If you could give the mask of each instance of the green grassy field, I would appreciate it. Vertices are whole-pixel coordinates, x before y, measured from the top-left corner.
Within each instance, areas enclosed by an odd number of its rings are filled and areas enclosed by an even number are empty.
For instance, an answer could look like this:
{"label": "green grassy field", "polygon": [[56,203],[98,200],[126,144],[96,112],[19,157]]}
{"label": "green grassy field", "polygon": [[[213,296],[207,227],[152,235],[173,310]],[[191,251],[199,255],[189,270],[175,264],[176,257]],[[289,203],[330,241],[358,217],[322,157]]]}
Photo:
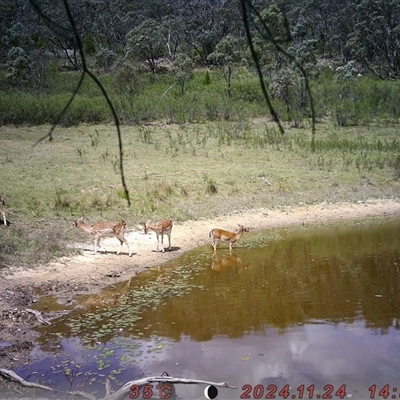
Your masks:
{"label": "green grassy field", "polygon": [[14,265],[25,266],[47,261],[74,252],[66,244],[77,239],[77,232],[70,230],[72,219],[83,216],[87,222],[124,218],[131,230],[143,220],[169,217],[176,221],[209,217],[263,207],[273,209],[312,203],[347,201],[354,202],[372,198],[391,198],[399,196],[400,154],[399,127],[395,124],[359,126],[343,128],[325,123],[317,124],[316,153],[310,151],[311,135],[310,129],[295,129],[288,127],[284,135],[280,134],[273,123],[260,119],[197,124],[168,125],[161,123],[122,127],[125,175],[132,204],[128,207],[122,188],[119,170],[117,132],[113,125],[57,127],[52,142],[45,141],[33,147],[34,143],[48,132],[50,126],[30,127],[0,127],[0,159],[1,181],[0,195],[4,196],[8,206],[16,211],[8,216],[11,226],[0,225],[0,266]]}

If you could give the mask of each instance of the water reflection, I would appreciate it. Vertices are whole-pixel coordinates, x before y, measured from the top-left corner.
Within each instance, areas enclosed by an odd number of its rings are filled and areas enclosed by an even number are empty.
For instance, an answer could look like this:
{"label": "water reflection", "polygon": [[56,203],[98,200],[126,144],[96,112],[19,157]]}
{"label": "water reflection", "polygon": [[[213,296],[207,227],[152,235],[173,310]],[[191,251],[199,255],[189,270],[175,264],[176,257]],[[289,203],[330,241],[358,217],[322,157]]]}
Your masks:
{"label": "water reflection", "polygon": [[214,254],[214,259],[211,265],[211,269],[215,271],[221,271],[227,268],[236,267],[241,271],[245,270],[246,268],[241,258],[234,254],[230,254],[222,257],[217,253]]}
{"label": "water reflection", "polygon": [[[394,382],[400,373],[397,361],[400,355],[399,321],[400,317],[400,221],[382,223],[361,222],[348,226],[340,225],[310,229],[274,230],[247,235],[232,255],[220,248],[215,256],[209,246],[197,249],[147,274],[143,274],[115,288],[109,288],[100,295],[81,298],[85,309],[75,311],[47,328],[42,328],[42,350],[50,350],[60,345],[60,333],[65,347],[75,336],[79,336],[79,347],[112,349],[113,368],[127,370],[126,356],[131,366],[135,362],[142,366],[146,365],[157,374],[165,370],[176,376],[228,382],[235,385],[267,383],[296,385],[309,384],[321,385],[331,383],[336,385],[347,384],[355,391],[367,390],[371,384]],[[199,390],[179,387],[179,391],[191,399]],[[231,398],[229,393],[218,398]]]}

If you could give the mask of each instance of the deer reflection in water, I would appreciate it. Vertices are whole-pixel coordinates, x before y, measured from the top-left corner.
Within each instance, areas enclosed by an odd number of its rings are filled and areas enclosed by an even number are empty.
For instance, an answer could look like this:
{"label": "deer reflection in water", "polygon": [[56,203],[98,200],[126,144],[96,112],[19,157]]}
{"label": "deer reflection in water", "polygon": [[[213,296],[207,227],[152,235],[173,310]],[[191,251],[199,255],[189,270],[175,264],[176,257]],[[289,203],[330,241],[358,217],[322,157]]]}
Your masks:
{"label": "deer reflection in water", "polygon": [[240,272],[241,272],[247,269],[247,265],[244,264],[242,259],[234,254],[230,254],[224,257],[220,258],[217,253],[213,253],[215,258],[211,266],[212,270],[217,271],[221,271],[227,268],[234,267],[238,267],[239,271]]}

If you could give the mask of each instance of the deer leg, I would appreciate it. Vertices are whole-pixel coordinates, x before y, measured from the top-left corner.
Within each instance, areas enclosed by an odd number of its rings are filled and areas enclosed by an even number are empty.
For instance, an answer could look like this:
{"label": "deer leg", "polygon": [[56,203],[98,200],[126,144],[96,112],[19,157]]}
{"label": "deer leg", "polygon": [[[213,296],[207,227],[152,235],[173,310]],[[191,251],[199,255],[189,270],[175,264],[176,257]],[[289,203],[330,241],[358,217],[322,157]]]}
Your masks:
{"label": "deer leg", "polygon": [[169,246],[169,250],[171,250],[171,232],[170,232],[166,235],[168,235]]}
{"label": "deer leg", "polygon": [[91,254],[96,254],[97,252],[97,242],[98,238],[96,237],[94,241],[94,253]]}
{"label": "deer leg", "polygon": [[95,245],[95,251],[94,255],[95,254],[97,253],[97,247],[104,253],[106,253],[106,251],[100,244],[101,236],[96,236]]}
{"label": "deer leg", "polygon": [[123,245],[124,242],[126,244],[128,249],[129,254],[130,258],[132,255],[129,244],[125,237],[117,237],[120,242],[120,248],[118,252],[116,253],[117,255],[121,252]]}
{"label": "deer leg", "polygon": [[162,251],[164,254],[165,250],[164,248],[163,241],[164,233],[162,232],[160,236],[161,236],[161,241]]}
{"label": "deer leg", "polygon": [[157,252],[159,252],[159,235],[160,234],[156,233],[157,241]]}
{"label": "deer leg", "polygon": [[132,256],[132,252],[131,251],[130,246],[127,240],[125,238],[125,244],[127,245],[129,256],[130,258]]}
{"label": "deer leg", "polygon": [[7,225],[6,214],[5,212],[1,212],[1,213],[3,217],[3,221],[5,226]]}
{"label": "deer leg", "polygon": [[213,239],[213,241],[212,245],[214,249],[214,253],[216,253],[216,249],[219,239],[218,240],[215,236]]}
{"label": "deer leg", "polygon": [[123,246],[123,240],[119,238],[116,239],[118,239],[120,243],[120,247],[118,251],[116,253],[117,255],[120,254],[121,251]]}

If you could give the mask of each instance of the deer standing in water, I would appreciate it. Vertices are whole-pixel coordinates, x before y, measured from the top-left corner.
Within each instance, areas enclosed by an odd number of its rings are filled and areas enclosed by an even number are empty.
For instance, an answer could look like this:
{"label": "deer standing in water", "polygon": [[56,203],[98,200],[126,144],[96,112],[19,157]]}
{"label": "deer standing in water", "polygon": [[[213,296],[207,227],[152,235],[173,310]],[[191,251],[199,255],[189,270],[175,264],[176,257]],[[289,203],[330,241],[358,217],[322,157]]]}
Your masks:
{"label": "deer standing in water", "polygon": [[161,251],[159,249],[160,236],[161,240],[162,252],[166,252],[165,251],[163,244],[163,239],[164,235],[168,236],[169,245],[168,249],[171,250],[171,232],[173,224],[172,220],[168,218],[165,218],[160,221],[155,224],[156,225],[151,225],[149,220],[147,223],[142,222],[142,224],[144,228],[144,233],[146,234],[151,230],[155,232],[157,237],[157,251]]}
{"label": "deer standing in water", "polygon": [[232,244],[238,242],[242,236],[244,232],[249,232],[248,228],[246,228],[238,223],[239,227],[239,231],[236,233],[220,229],[212,229],[209,233],[209,237],[212,237],[212,245],[214,249],[214,252],[216,252],[216,248],[219,241],[225,242],[229,243],[229,249],[231,253],[232,251]]}
{"label": "deer standing in water", "polygon": [[118,239],[120,243],[120,247],[116,254],[119,254],[122,249],[124,242],[128,248],[129,256],[133,256],[128,242],[125,237],[126,229],[126,224],[123,220],[119,222],[99,222],[89,225],[83,224],[83,218],[77,219],[79,220],[74,220],[72,228],[78,228],[96,237],[94,243],[95,247],[93,255],[97,253],[97,247],[105,253],[105,249],[100,245],[100,240],[105,237],[114,237]]}

